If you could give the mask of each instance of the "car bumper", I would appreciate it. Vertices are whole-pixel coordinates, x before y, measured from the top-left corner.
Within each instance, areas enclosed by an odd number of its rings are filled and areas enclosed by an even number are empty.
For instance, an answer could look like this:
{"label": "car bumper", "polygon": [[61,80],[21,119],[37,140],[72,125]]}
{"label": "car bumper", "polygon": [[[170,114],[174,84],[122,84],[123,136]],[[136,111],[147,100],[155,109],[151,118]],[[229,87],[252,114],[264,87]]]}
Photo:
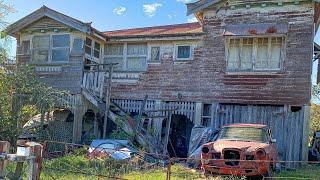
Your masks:
{"label": "car bumper", "polygon": [[218,165],[211,164],[207,165],[202,165],[202,167],[206,172],[214,174],[225,175],[244,176],[255,176],[267,174],[269,170],[269,166],[265,163],[261,163],[250,162],[246,163],[243,163],[237,166]]}

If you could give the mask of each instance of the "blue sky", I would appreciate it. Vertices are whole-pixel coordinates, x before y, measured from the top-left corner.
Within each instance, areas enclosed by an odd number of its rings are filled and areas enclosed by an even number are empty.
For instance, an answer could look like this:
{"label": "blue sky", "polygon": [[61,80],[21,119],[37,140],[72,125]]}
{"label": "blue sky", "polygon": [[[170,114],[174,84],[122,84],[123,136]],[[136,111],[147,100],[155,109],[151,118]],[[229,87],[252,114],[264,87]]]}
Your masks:
{"label": "blue sky", "polygon": [[195,1],[193,0],[5,0],[5,2],[11,4],[17,12],[8,15],[6,19],[9,23],[14,22],[34,11],[44,5],[48,6],[48,7],[85,22],[92,22],[93,26],[94,27],[101,31],[139,27],[152,26],[169,24],[182,23],[195,20],[194,16],[186,16],[186,8],[185,3]]}

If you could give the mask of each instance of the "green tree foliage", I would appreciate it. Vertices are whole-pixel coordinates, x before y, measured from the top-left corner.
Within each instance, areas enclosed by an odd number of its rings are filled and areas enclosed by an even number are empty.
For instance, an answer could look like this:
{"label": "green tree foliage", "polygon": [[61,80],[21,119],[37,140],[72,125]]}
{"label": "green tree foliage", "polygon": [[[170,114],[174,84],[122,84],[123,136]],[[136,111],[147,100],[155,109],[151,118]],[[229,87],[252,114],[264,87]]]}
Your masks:
{"label": "green tree foliage", "polygon": [[312,104],[311,109],[311,114],[310,127],[312,132],[319,131],[320,131],[320,106],[315,104]]}
{"label": "green tree foliage", "polygon": [[35,74],[33,66],[22,66],[12,70],[8,70],[4,67],[0,72],[0,102],[1,106],[0,111],[0,139],[15,141],[18,135],[21,130],[22,126],[30,117],[38,112],[43,114],[42,121],[44,121],[44,114],[47,112],[52,111],[57,103],[64,101],[63,97],[67,96],[69,94],[67,92],[61,91],[48,86],[40,81]]}

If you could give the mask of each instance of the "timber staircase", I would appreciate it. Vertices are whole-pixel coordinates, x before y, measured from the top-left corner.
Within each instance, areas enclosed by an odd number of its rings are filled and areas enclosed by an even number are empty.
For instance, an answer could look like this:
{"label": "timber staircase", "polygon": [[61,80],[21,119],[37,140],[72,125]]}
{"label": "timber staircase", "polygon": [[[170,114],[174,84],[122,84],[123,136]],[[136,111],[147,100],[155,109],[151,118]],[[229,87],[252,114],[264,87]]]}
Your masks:
{"label": "timber staircase", "polygon": [[[99,110],[101,114],[107,115],[104,120],[104,130],[103,137],[105,138],[105,132],[107,124],[107,118],[113,122],[118,126],[126,133],[132,137],[139,145],[143,147],[149,152],[160,154],[166,154],[166,148],[163,144],[166,140],[160,141],[155,140],[155,138],[152,134],[148,133],[147,129],[143,128],[144,121],[150,117],[142,116],[143,107],[141,110],[141,112],[138,117],[135,118],[131,117],[129,112],[127,112],[115,103],[110,100],[110,88],[112,80],[112,64],[110,69],[106,71],[85,71],[83,76],[82,87],[82,95]],[[158,148],[160,147],[165,147],[165,148]]]}

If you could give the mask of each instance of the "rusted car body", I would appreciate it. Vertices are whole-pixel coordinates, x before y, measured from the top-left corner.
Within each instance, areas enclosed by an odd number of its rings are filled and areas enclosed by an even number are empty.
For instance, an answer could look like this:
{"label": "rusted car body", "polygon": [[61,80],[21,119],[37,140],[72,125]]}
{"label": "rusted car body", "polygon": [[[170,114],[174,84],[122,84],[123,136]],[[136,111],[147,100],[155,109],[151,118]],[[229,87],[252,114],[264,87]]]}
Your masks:
{"label": "rusted car body", "polygon": [[224,126],[221,131],[217,140],[203,145],[201,155],[201,161],[203,170],[208,174],[220,174],[224,175],[247,176],[253,176],[268,175],[276,166],[277,157],[276,140],[272,139],[271,132],[266,125],[256,124],[234,124],[232,125]]}

